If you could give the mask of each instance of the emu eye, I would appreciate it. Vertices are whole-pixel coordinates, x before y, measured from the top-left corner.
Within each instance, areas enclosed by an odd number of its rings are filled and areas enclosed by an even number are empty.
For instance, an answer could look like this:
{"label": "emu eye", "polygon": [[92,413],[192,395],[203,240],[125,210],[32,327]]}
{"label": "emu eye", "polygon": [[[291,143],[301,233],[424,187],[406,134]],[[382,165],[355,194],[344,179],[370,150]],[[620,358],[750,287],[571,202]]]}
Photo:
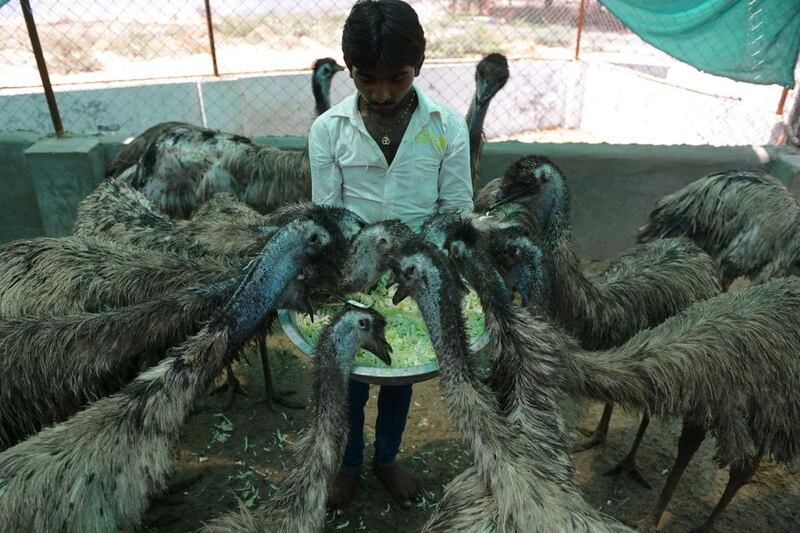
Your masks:
{"label": "emu eye", "polygon": [[315,244],[319,241],[319,237],[318,233],[315,232],[310,235],[309,240],[310,243]]}
{"label": "emu eye", "polygon": [[414,265],[409,265],[404,271],[404,276],[409,277],[413,276],[416,270]]}
{"label": "emu eye", "polygon": [[358,327],[362,330],[367,330],[369,325],[369,321],[365,318],[361,318],[358,322]]}
{"label": "emu eye", "polygon": [[379,246],[383,248],[387,247],[388,243],[388,240],[384,237],[380,237],[377,243],[378,245]]}

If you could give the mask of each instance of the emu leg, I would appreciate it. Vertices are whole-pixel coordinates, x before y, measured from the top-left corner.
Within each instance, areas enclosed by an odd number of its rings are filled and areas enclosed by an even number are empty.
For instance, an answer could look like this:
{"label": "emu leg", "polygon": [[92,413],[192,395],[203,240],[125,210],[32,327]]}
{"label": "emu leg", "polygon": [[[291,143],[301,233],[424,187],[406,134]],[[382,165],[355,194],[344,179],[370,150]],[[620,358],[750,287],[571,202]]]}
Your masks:
{"label": "emu leg", "polygon": [[752,460],[743,465],[731,466],[729,474],[729,480],[726,486],[725,490],[718,503],[703,525],[692,532],[696,533],[703,533],[712,531],[713,526],[716,520],[721,514],[741,487],[750,482],[755,471],[760,463],[761,455],[758,455]]}
{"label": "emu leg", "polygon": [[678,441],[678,453],[657,501],[651,513],[640,526],[640,531],[655,531],[659,521],[664,512],[685,469],[705,437],[705,429],[684,418],[681,436]]}
{"label": "emu leg", "polygon": [[230,363],[225,366],[226,378],[225,384],[220,386],[210,394],[215,395],[221,394],[226,391],[228,392],[228,398],[222,410],[228,410],[233,404],[238,393],[245,396],[248,395],[233,371],[231,363]]}
{"label": "emu leg", "polygon": [[[573,452],[577,452],[584,451],[605,443],[609,426],[610,420],[613,410],[614,403],[606,403],[601,418],[595,430],[591,433],[585,433],[589,438],[583,441],[576,443],[573,448]],[[584,430],[578,430],[582,432]]]}
{"label": "emu leg", "polygon": [[265,335],[258,339],[259,349],[263,372],[265,388],[265,400],[269,408],[274,410],[274,404],[279,404],[285,407],[293,409],[304,409],[305,405],[285,399],[284,396],[293,394],[297,391],[278,391],[274,386]]}
{"label": "emu leg", "polygon": [[616,493],[620,475],[624,474],[643,486],[648,489],[652,488],[648,481],[641,475],[636,465],[636,454],[646,431],[649,425],[650,418],[647,412],[643,416],[634,441],[631,448],[626,457],[611,469],[604,473],[605,476],[611,475],[618,476],[613,492]]}
{"label": "emu leg", "polygon": [[723,277],[721,280],[722,291],[724,292],[728,292],[733,282],[735,281],[736,277]]}

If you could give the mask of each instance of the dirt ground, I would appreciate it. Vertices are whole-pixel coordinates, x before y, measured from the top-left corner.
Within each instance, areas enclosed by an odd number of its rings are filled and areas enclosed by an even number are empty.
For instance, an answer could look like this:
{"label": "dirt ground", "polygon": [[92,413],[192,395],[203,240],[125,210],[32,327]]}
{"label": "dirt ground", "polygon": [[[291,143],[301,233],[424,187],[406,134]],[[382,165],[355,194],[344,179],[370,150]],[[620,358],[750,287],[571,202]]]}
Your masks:
{"label": "dirt ground", "polygon": [[[198,473],[201,479],[153,502],[145,518],[145,531],[162,533],[196,531],[203,522],[238,505],[237,499],[254,506],[268,499],[294,462],[290,448],[307,422],[308,410],[278,409],[273,413],[264,406],[263,384],[258,356],[252,355],[240,371],[247,388],[248,397],[238,397],[231,409],[223,410],[225,397],[213,396],[201,402],[184,427],[174,480],[185,480]],[[400,510],[367,467],[362,474],[354,504],[345,514],[329,515],[325,531],[341,533],[355,531],[383,532],[418,531],[428,518],[432,505],[442,496],[443,486],[470,463],[469,454],[449,421],[440,396],[438,378],[416,384],[399,462],[414,472],[425,490],[425,499],[410,510]],[[674,457],[680,426],[679,420],[652,421],[638,456],[640,471],[653,487],[649,490],[624,477],[615,485],[615,478],[602,475],[626,454],[638,426],[639,414],[614,410],[608,441],[604,446],[573,455],[577,481],[588,503],[632,526],[646,515],[655,500]],[[750,484],[742,488],[717,522],[716,532],[800,532],[800,475],[769,461],[764,461]],[[662,532],[683,532],[702,524],[724,489],[728,472],[717,469],[713,462],[713,439],[706,440],[690,464],[661,523]],[[278,329],[269,341],[274,375],[279,387],[297,390],[295,398],[306,402],[310,392],[310,362]],[[572,427],[594,428],[604,406],[582,399],[564,398],[561,403],[565,420]],[[373,387],[367,408],[365,441],[372,442],[377,387]],[[476,355],[478,367],[485,369],[488,353]],[[367,445],[364,464],[370,464],[372,449]],[[591,264],[586,270],[597,271],[603,264]]]}

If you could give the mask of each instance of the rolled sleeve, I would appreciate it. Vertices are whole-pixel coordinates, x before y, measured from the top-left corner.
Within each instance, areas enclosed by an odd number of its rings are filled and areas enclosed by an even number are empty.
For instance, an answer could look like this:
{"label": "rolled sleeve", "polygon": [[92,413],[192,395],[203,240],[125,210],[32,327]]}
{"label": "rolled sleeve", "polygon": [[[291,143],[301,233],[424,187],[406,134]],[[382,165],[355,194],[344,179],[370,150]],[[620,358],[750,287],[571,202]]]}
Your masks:
{"label": "rolled sleeve", "polygon": [[466,213],[473,210],[473,192],[470,171],[470,158],[468,133],[466,123],[460,116],[458,120],[453,120],[449,125],[448,140],[447,145],[440,169],[439,176],[439,191],[438,212],[451,212]]}
{"label": "rolled sleeve", "polygon": [[332,135],[320,116],[314,123],[309,131],[308,142],[309,161],[311,177],[311,194],[313,203],[322,205],[343,206],[342,191],[342,173],[335,160]]}

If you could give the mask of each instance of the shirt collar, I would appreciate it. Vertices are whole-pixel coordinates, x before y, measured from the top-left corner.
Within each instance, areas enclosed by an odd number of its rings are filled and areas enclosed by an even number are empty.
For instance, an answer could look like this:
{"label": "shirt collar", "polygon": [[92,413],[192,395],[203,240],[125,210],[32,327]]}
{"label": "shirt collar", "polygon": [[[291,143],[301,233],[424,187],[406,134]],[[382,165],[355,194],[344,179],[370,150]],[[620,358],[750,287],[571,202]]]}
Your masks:
{"label": "shirt collar", "polygon": [[[349,118],[352,123],[359,123],[358,96],[358,92],[355,93],[345,98],[338,104],[331,108],[331,115],[334,116]],[[428,116],[435,114],[442,115],[442,109],[438,102],[428,97],[417,85],[412,86],[416,92],[418,101],[417,111]]]}

